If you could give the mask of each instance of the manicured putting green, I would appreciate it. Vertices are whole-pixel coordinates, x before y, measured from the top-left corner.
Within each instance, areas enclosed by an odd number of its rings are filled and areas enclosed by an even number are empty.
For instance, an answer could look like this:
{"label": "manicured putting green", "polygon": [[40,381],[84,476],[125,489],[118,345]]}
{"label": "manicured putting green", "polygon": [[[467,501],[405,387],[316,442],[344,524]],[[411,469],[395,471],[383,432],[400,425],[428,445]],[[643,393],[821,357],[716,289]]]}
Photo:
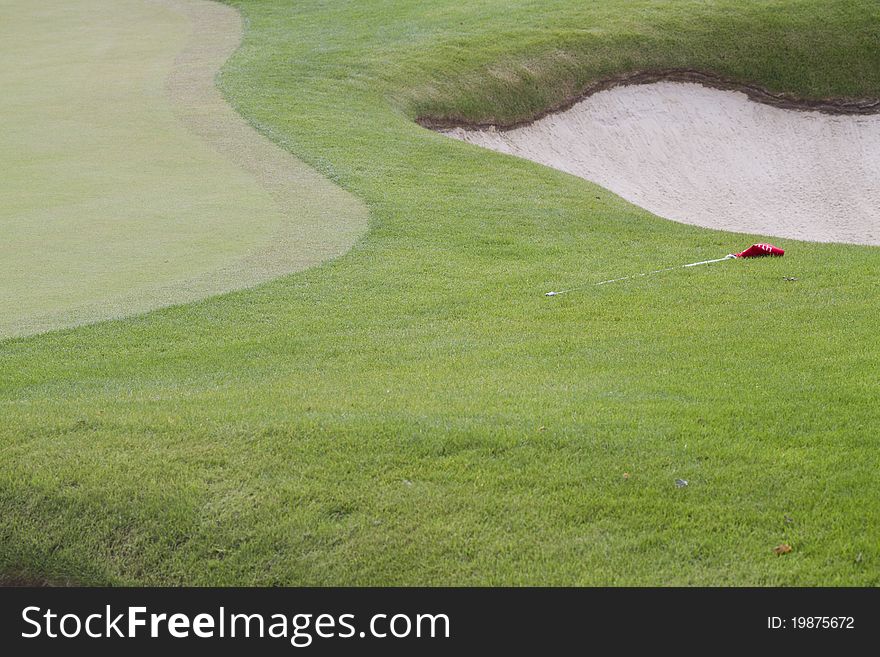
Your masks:
{"label": "manicured putting green", "polygon": [[4,175],[0,212],[0,338],[128,315],[259,283],[280,274],[305,268],[346,251],[366,226],[366,210],[360,203],[257,133],[226,105],[213,83],[215,73],[239,43],[242,21],[234,9],[211,2],[124,0],[47,0],[28,2],[0,1],[0,122],[0,168]]}

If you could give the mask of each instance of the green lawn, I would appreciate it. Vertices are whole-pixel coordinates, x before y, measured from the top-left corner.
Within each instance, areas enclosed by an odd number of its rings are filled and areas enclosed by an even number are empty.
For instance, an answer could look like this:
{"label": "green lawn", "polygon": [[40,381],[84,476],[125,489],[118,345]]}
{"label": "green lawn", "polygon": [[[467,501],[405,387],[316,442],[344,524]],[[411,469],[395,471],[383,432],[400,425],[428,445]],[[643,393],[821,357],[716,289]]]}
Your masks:
{"label": "green lawn", "polygon": [[[171,2],[125,0],[0,0],[0,172],[0,340],[130,315],[254,285],[315,264],[346,251],[366,228],[368,209],[252,129],[230,108],[213,84],[214,74],[238,44],[241,21],[234,9],[198,0],[185,0],[212,10],[205,19],[213,41],[192,57],[190,20]],[[175,76],[180,52],[190,61],[182,82]],[[336,206],[330,218],[320,204]],[[310,240],[301,239],[306,227]]]}
{"label": "green lawn", "polygon": [[[690,67],[804,96],[880,96],[880,5],[870,1],[616,1],[342,1],[240,0],[248,27],[244,46],[223,71],[222,90],[254,126],[368,203],[371,230],[349,254],[329,264],[249,290],[132,318],[0,344],[0,576],[97,584],[541,584],[880,585],[880,327],[880,250],[773,240],[788,250],[784,259],[722,263],[546,298],[545,291],[713,257],[747,246],[755,237],[709,231],[661,220],[578,178],[454,141],[417,126],[417,116],[512,121],[554,105],[598,77],[637,69]],[[784,541],[794,550],[778,558],[771,549]]]}

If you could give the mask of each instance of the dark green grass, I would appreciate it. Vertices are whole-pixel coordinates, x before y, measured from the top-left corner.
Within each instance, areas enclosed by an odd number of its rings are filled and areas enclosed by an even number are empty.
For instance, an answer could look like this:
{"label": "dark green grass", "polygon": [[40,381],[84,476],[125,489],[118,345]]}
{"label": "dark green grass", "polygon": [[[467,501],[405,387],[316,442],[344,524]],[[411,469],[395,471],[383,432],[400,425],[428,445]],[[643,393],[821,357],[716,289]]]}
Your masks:
{"label": "dark green grass", "polygon": [[[661,221],[580,179],[433,135],[410,121],[421,114],[507,121],[527,117],[603,75],[648,68],[696,68],[806,96],[880,96],[880,10],[875,2],[264,2],[238,2],[248,20],[247,40],[220,80],[231,101],[260,129],[366,200],[372,211],[371,232],[349,255],[323,267],[248,291],[130,319],[0,344],[0,573],[59,581],[179,584],[879,584],[880,460],[879,454],[880,252],[872,248],[776,241],[788,250],[785,259],[726,263],[623,282],[548,300],[545,291],[726,254],[754,239]],[[794,550],[782,558],[770,550],[784,541]]]}

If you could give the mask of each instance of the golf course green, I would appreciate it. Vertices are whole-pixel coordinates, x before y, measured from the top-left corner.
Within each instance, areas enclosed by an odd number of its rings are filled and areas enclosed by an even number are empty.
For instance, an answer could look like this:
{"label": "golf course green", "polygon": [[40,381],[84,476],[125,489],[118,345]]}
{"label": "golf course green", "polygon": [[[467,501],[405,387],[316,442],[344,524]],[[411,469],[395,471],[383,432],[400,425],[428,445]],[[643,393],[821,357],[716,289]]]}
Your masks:
{"label": "golf course green", "polygon": [[[289,198],[247,159],[217,145],[175,77],[206,3],[183,0],[0,0],[0,167],[0,383],[0,581],[116,585],[879,585],[880,581],[880,249],[775,239],[785,258],[722,262],[545,298],[543,293],[725,255],[770,238],[709,230],[663,220],[580,178],[451,139],[417,122],[514,123],[565,103],[599,79],[640,70],[689,69],[805,99],[880,97],[880,5],[869,0],[662,1],[234,0],[245,21],[244,39],[216,80],[223,97],[304,182]],[[265,249],[275,254],[265,268],[236,265]],[[308,235],[331,248],[297,252]]]}
{"label": "golf course green", "polygon": [[0,167],[4,172],[4,192],[0,215],[0,338],[124,316],[240,288],[310,266],[347,250],[366,225],[366,208],[259,135],[231,110],[214,87],[214,74],[239,44],[241,25],[236,11],[215,3],[78,0],[49,0],[38,2],[3,2],[0,24],[0,88],[0,116],[7,128],[0,133]]}

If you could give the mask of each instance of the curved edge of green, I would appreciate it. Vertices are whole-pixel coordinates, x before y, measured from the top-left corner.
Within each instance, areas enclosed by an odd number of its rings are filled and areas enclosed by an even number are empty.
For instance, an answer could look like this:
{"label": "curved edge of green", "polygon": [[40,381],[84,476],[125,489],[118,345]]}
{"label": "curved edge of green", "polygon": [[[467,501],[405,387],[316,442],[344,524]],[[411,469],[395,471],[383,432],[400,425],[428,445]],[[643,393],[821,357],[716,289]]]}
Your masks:
{"label": "curved edge of green", "polygon": [[[240,46],[245,23],[236,7],[208,0],[128,0],[114,5],[111,26],[93,0],[59,4],[59,25],[88,24],[90,29],[143,30],[143,16],[161,16],[156,27],[166,29],[165,46],[176,43],[178,48],[131,77],[141,97],[131,99],[155,107],[164,103],[158,117],[134,117],[165,132],[153,140],[168,142],[167,156],[180,161],[167,163],[159,146],[132,144],[142,161],[124,161],[126,154],[114,153],[124,164],[111,172],[113,161],[101,162],[111,140],[131,139],[132,130],[99,124],[105,108],[79,107],[84,122],[94,124],[95,143],[71,135],[71,142],[81,153],[70,152],[70,145],[20,142],[27,158],[21,171],[46,161],[42,190],[33,180],[27,197],[16,206],[14,198],[0,219],[0,234],[6,232],[6,288],[0,295],[0,340],[20,337],[125,317],[258,285],[283,275],[310,268],[347,253],[366,232],[369,214],[367,205],[255,130],[230,106],[215,84],[220,69]],[[77,66],[76,58],[104,57],[95,78],[106,72],[106,79],[87,80],[83,100],[77,87],[63,88],[47,97],[24,86],[6,108],[12,115],[39,100],[50,100],[37,109],[73,128],[60,100],[74,105],[111,97],[100,86],[111,88],[127,75],[120,62],[108,62],[107,49],[84,43],[69,64],[56,59],[48,61],[65,76],[65,66]],[[68,211],[78,216],[58,218],[54,196],[76,195]],[[119,208],[134,215],[129,236],[122,224],[107,229]],[[145,167],[149,190],[129,178],[128,165]],[[115,198],[94,212],[95,235],[88,236],[90,218],[85,217],[101,200],[98,193]],[[75,190],[68,193],[56,176],[61,160]],[[207,163],[213,168],[183,173],[185,178],[172,180],[190,157],[194,168]],[[162,214],[156,229],[169,228],[168,235],[152,235],[145,223]],[[132,35],[112,33],[113,48]],[[53,133],[37,123],[35,119],[31,134]],[[232,204],[231,220],[215,216]],[[203,223],[188,228],[184,222],[193,215]],[[229,176],[229,181],[209,178],[217,173]],[[160,197],[167,186],[170,198]],[[61,98],[66,90],[75,97]]]}

